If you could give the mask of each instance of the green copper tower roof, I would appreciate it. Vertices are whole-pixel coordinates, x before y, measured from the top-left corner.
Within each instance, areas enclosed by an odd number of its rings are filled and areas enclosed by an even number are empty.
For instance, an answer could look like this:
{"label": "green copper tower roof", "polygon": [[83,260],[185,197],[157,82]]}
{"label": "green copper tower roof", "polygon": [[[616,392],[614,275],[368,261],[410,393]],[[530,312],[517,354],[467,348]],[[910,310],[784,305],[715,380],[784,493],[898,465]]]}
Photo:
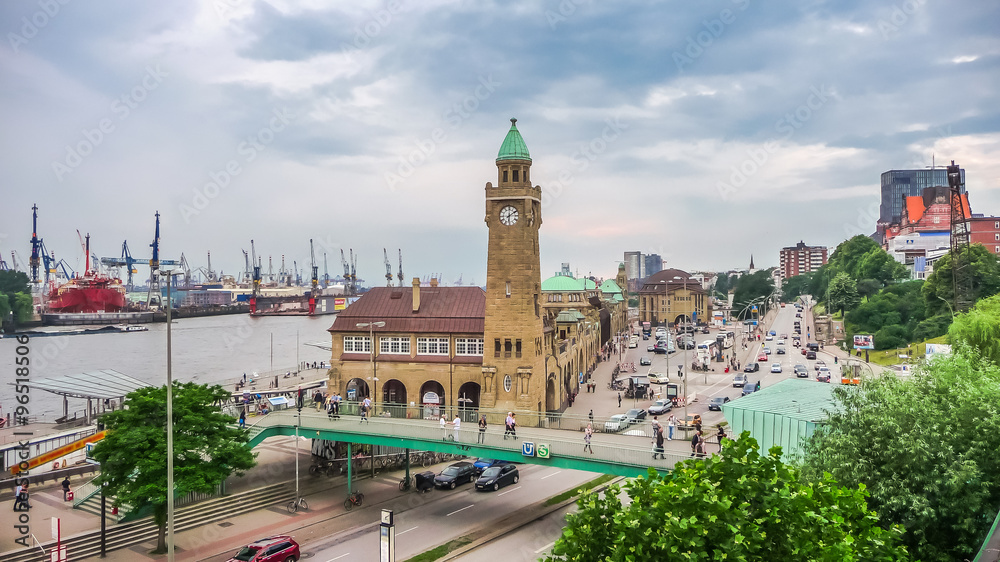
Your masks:
{"label": "green copper tower roof", "polygon": [[501,146],[497,157],[497,161],[504,160],[531,160],[528,150],[516,126],[517,118],[510,118],[512,124]]}

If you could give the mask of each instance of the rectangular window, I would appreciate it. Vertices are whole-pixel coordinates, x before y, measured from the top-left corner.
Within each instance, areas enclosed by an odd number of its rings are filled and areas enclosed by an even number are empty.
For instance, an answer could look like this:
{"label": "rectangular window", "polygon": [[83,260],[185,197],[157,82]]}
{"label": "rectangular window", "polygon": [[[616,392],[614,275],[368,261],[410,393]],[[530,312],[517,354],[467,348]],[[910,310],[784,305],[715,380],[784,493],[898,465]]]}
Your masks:
{"label": "rectangular window", "polygon": [[515,340],[515,357],[517,358],[521,358],[522,356],[522,343],[520,339]]}
{"label": "rectangular window", "polygon": [[504,356],[505,358],[509,358],[511,357],[512,349],[512,344],[511,340],[507,339],[504,342]]}
{"label": "rectangular window", "polygon": [[484,339],[480,338],[456,338],[456,355],[469,356],[482,356],[484,352]]}
{"label": "rectangular window", "polygon": [[380,343],[380,354],[410,354],[410,337],[381,337],[379,341]]}
{"label": "rectangular window", "polygon": [[506,292],[506,298],[510,298],[511,296],[511,288],[509,280],[507,283],[506,281],[506,288],[505,286]]}
{"label": "rectangular window", "polygon": [[502,180],[505,184],[508,180],[508,172],[507,170],[503,170],[502,175]]}
{"label": "rectangular window", "polygon": [[417,355],[448,355],[449,351],[449,342],[448,338],[439,338],[417,337]]}
{"label": "rectangular window", "polygon": [[371,349],[370,340],[368,336],[343,336],[343,345],[345,353],[370,353]]}
{"label": "rectangular window", "polygon": [[495,340],[495,357],[500,357],[501,353],[501,340],[497,337]]}
{"label": "rectangular window", "polygon": [[515,169],[512,173],[513,182],[518,182],[519,180],[519,171]]}
{"label": "rectangular window", "polygon": [[1000,241],[1000,234],[995,234],[995,239],[996,241]]}

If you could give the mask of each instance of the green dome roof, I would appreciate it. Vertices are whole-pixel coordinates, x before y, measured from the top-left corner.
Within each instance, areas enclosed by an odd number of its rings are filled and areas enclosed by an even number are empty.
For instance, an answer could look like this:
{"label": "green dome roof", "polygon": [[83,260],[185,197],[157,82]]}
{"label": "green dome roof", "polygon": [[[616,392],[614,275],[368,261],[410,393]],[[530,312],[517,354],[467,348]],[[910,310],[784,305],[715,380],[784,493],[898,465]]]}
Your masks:
{"label": "green dome roof", "polygon": [[582,284],[579,280],[572,277],[561,275],[557,275],[544,280],[541,285],[542,291],[563,292],[574,292],[583,290]]}
{"label": "green dome roof", "polygon": [[504,160],[531,160],[528,150],[516,126],[516,118],[510,118],[512,124],[501,146],[497,157],[497,161]]}

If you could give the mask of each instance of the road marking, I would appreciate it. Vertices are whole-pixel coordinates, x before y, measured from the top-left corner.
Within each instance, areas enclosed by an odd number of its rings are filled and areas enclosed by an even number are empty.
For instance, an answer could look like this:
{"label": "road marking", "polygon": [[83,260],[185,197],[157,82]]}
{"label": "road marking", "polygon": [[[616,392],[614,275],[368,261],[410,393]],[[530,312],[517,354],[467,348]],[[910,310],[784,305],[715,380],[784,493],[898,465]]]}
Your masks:
{"label": "road marking", "polygon": [[497,497],[501,496],[503,495],[517,490],[520,489],[520,486],[519,486],[512,489],[509,489],[505,491],[498,494],[497,493]]}
{"label": "road marking", "polygon": [[416,529],[418,528],[416,525],[415,527],[396,533],[397,536]]}
{"label": "road marking", "polygon": [[446,516],[450,516],[470,508],[474,507],[474,504],[472,504],[468,506],[452,512],[447,514]]}
{"label": "road marking", "polygon": [[332,562],[336,560],[338,560],[350,555],[350,553],[346,553],[331,559],[327,562]]}
{"label": "road marking", "polygon": [[552,542],[540,548],[535,551],[536,554],[539,554],[549,549],[554,546],[555,542]]}
{"label": "road marking", "polygon": [[559,470],[555,472],[541,478],[543,480],[556,475],[562,472],[563,471]]}

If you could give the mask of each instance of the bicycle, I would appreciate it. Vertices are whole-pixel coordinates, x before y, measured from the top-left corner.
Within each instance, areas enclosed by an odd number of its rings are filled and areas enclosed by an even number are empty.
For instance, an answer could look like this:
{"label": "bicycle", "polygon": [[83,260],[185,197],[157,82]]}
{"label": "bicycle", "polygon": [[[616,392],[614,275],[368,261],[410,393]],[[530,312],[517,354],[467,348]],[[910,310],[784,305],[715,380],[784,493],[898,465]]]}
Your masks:
{"label": "bicycle", "polygon": [[411,477],[409,478],[403,478],[399,483],[399,491],[406,491],[410,489],[412,485],[413,478]]}
{"label": "bicycle", "polygon": [[364,494],[359,491],[356,491],[348,496],[344,504],[346,510],[350,511],[355,506],[361,506],[363,502],[364,498]]}
{"label": "bicycle", "polygon": [[302,496],[297,499],[290,502],[287,506],[287,510],[291,513],[295,513],[299,509],[308,510],[308,504]]}

